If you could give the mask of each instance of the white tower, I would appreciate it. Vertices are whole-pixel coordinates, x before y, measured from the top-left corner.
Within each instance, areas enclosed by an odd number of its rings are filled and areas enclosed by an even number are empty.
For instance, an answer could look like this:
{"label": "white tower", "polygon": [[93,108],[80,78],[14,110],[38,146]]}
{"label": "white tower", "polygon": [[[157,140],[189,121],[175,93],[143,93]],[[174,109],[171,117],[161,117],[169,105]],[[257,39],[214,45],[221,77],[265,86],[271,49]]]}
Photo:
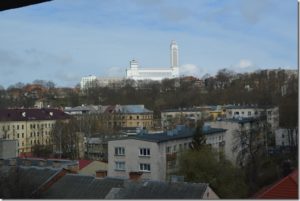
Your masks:
{"label": "white tower", "polygon": [[171,43],[170,49],[171,51],[171,67],[177,67],[179,66],[178,55],[178,46],[176,42],[176,41],[173,40]]}
{"label": "white tower", "polygon": [[131,60],[130,63],[130,68],[126,70],[126,77],[128,78],[135,79],[135,77],[139,75],[139,69],[138,71],[139,66],[138,61],[134,60]]}
{"label": "white tower", "polygon": [[171,58],[171,62],[172,76],[175,77],[179,77],[179,61],[178,50],[178,46],[176,42],[176,41],[173,40],[171,43],[170,48]]}

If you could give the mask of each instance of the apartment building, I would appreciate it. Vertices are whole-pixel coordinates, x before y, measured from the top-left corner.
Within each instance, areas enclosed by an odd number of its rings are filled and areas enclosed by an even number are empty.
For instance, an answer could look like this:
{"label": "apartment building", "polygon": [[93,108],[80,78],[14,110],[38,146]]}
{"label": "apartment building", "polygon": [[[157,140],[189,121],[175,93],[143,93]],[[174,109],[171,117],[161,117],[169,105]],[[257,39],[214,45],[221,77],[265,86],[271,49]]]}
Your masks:
{"label": "apartment building", "polygon": [[32,153],[32,147],[36,144],[47,145],[51,144],[50,134],[57,120],[67,120],[71,117],[60,110],[54,109],[0,109],[0,138],[3,139],[17,140],[17,151],[18,155],[26,155]]}
{"label": "apartment building", "polygon": [[197,107],[187,108],[169,109],[163,110],[161,113],[161,122],[162,128],[164,128],[171,129],[174,125],[181,124],[190,124],[188,123],[194,124],[199,120],[207,118],[210,116],[210,111],[212,110],[210,106],[206,106],[204,107]]}
{"label": "apartment building", "polygon": [[112,140],[108,142],[108,176],[127,178],[130,172],[142,172],[142,178],[163,181],[169,180],[171,175],[175,173],[178,163],[177,156],[180,152],[182,150],[188,149],[192,141],[194,129],[191,129],[181,125],[176,127],[176,129],[154,134],[145,134],[132,136],[121,139]]}
{"label": "apartment building", "polygon": [[[223,152],[227,159],[231,161],[235,164],[237,161],[238,154],[240,149],[234,150],[234,147],[239,143],[246,143],[241,141],[241,139],[246,139],[238,137],[238,133],[245,132],[249,131],[249,130],[257,127],[260,123],[259,119],[253,118],[240,118],[238,119],[228,119],[216,121],[206,122],[205,127],[207,127],[214,130],[217,129],[220,131],[218,132],[209,133],[206,137],[207,139],[206,143],[209,144],[216,149]],[[260,138],[256,138],[255,143],[260,143],[264,144],[268,140],[267,136],[263,136],[263,135],[256,135]]]}
{"label": "apartment building", "polygon": [[149,110],[142,105],[112,105],[110,106],[104,106],[105,108],[103,114],[103,115],[106,120],[106,124],[108,128],[115,128],[134,127],[142,127],[147,129],[151,129],[153,126],[153,111]]}
{"label": "apartment building", "polygon": [[271,126],[272,131],[275,131],[279,126],[279,108],[277,107],[272,107],[260,108],[256,106],[227,106],[226,109],[226,119],[241,118],[257,118],[265,116],[267,120],[267,121]]}

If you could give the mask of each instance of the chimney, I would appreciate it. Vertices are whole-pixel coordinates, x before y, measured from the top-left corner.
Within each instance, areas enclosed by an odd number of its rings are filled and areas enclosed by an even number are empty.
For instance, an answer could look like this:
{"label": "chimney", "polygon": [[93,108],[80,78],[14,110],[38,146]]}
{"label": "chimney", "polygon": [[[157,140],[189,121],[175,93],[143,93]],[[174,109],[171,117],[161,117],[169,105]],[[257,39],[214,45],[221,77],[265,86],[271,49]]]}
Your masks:
{"label": "chimney", "polygon": [[129,172],[129,179],[132,181],[136,181],[140,180],[141,176],[143,173],[141,172]]}
{"label": "chimney", "polygon": [[97,170],[96,173],[96,177],[99,178],[103,178],[107,176],[107,171],[105,170]]}

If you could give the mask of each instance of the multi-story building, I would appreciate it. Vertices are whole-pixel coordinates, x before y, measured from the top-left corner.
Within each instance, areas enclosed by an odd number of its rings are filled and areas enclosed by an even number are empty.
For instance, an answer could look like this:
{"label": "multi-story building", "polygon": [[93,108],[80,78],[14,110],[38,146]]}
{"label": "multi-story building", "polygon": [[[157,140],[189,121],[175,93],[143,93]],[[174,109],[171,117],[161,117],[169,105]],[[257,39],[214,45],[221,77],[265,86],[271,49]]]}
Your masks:
{"label": "multi-story building", "polygon": [[126,70],[126,77],[127,79],[140,80],[155,80],[160,81],[166,78],[178,78],[179,76],[179,63],[178,46],[176,42],[172,40],[170,47],[170,55],[171,67],[169,68],[139,68],[139,63],[135,60],[130,61],[130,68]]}
{"label": "multi-story building", "polygon": [[80,88],[83,89],[81,90],[86,89],[96,84],[97,78],[95,75],[88,75],[90,76],[82,77],[80,83]]}
{"label": "multi-story building", "polygon": [[110,106],[105,106],[104,113],[103,111],[104,119],[106,119],[106,123],[108,128],[115,128],[134,127],[140,127],[148,129],[151,129],[153,126],[153,111],[149,110],[144,107],[144,105],[114,105]]}
{"label": "multi-story building", "polygon": [[260,108],[256,106],[227,106],[226,109],[226,119],[234,119],[243,118],[257,118],[265,116],[267,120],[267,122],[271,125],[272,131],[275,131],[279,126],[279,108],[277,107],[272,107]]}
{"label": "multi-story building", "polygon": [[19,155],[30,154],[32,151],[32,147],[37,144],[46,145],[51,145],[50,134],[57,120],[65,120],[69,119],[69,115],[65,114],[63,111],[55,109],[0,109],[0,138],[4,139],[8,139],[17,140],[17,149]]}
{"label": "multi-story building", "polygon": [[211,119],[215,120],[216,118],[220,116],[224,116],[224,112],[221,106],[203,106],[199,107],[186,108],[172,109],[167,109],[162,111],[161,114],[161,122],[162,128],[170,128],[175,125],[177,124],[181,124],[185,123],[186,124],[195,124],[197,121],[202,120]]}
{"label": "multi-story building", "polygon": [[[238,154],[242,147],[243,142],[247,144],[250,142],[244,142],[244,140],[248,140],[248,138],[241,136],[252,129],[258,128],[261,122],[255,118],[241,118],[237,119],[228,119],[210,122],[206,122],[204,127],[211,129],[216,129],[220,132],[210,133],[206,135],[207,141],[205,142],[218,150],[223,152],[227,159],[231,160],[235,164],[237,161]],[[255,142],[251,142],[254,144],[257,143],[264,144],[267,142],[268,138],[267,134],[261,132],[256,134]]]}
{"label": "multi-story building", "polygon": [[108,141],[108,176],[128,178],[129,172],[143,172],[142,178],[162,181],[169,180],[169,176],[176,171],[177,163],[177,155],[181,150],[188,149],[192,140],[193,134],[193,130],[183,126],[177,126],[177,129],[155,134],[147,134],[131,136],[126,138]]}

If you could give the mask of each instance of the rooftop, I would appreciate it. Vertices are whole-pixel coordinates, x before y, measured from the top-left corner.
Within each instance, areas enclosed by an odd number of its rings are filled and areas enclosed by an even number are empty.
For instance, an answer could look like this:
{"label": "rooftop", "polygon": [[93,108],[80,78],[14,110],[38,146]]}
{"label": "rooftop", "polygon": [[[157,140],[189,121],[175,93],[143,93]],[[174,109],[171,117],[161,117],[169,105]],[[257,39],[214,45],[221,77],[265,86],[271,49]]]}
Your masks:
{"label": "rooftop", "polygon": [[153,111],[149,110],[144,107],[144,105],[115,105],[111,106],[108,106],[104,112],[107,113],[119,113],[132,114],[149,113],[153,113]]}
{"label": "rooftop", "polygon": [[177,125],[176,129],[165,131],[159,133],[151,134],[143,134],[130,136],[118,139],[115,140],[119,140],[134,139],[138,140],[154,142],[158,143],[163,142],[180,139],[186,138],[190,138],[193,136],[194,132],[195,129],[184,127],[186,126],[181,125]]}
{"label": "rooftop", "polygon": [[70,118],[70,116],[62,111],[57,109],[0,109],[0,121],[21,121],[40,120],[61,120]]}

